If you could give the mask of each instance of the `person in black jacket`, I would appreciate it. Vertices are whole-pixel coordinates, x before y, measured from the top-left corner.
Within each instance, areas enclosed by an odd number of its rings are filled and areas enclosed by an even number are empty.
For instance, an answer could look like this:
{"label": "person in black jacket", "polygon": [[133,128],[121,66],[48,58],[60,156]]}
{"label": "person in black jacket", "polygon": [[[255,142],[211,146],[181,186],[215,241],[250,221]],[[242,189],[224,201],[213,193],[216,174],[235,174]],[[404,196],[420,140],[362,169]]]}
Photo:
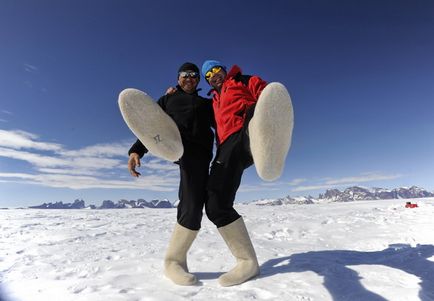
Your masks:
{"label": "person in black jacket", "polygon": [[[186,255],[200,228],[204,205],[207,197],[206,187],[209,174],[209,166],[213,155],[212,151],[213,147],[214,135],[211,129],[214,120],[211,100],[198,95],[197,86],[200,80],[199,68],[194,64],[188,62],[181,65],[178,71],[178,83],[176,91],[161,97],[157,102],[161,107],[175,122],[180,132],[184,149],[183,155],[178,162],[180,170],[179,199],[179,204],[177,208],[177,223],[173,232],[165,258],[165,275],[175,283],[181,285],[194,285],[197,281],[196,277],[188,272]],[[141,174],[135,170],[140,164],[140,159],[148,150],[138,139],[129,151],[128,168],[132,176],[137,177]]]}

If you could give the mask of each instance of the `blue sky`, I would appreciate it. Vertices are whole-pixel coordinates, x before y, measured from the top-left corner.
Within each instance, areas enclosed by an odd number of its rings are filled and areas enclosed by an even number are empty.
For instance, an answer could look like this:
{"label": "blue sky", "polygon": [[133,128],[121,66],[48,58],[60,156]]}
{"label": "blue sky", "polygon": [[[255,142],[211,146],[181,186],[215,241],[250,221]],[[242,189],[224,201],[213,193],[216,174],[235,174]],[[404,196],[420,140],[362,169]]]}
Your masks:
{"label": "blue sky", "polygon": [[[78,197],[89,203],[100,204],[102,200],[167,198],[175,201],[177,197],[178,171],[176,166],[151,156],[144,156],[141,179],[132,179],[126,168],[128,147],[136,140],[124,123],[117,107],[117,96],[122,89],[132,87],[144,90],[155,98],[161,96],[168,86],[176,84],[176,70],[184,61],[192,61],[200,66],[205,59],[218,59],[230,66],[237,63],[246,74],[256,74],[268,81],[279,81],[286,85],[292,97],[295,111],[295,126],[292,145],[282,178],[271,183],[261,181],[252,167],[246,171],[237,198],[240,202],[260,198],[319,194],[329,188],[343,188],[353,185],[390,188],[417,185],[433,191],[434,149],[434,4],[430,1],[134,1],[29,1],[0,1],[0,206],[25,206],[54,201],[71,202]],[[210,89],[202,79],[203,96]]]}

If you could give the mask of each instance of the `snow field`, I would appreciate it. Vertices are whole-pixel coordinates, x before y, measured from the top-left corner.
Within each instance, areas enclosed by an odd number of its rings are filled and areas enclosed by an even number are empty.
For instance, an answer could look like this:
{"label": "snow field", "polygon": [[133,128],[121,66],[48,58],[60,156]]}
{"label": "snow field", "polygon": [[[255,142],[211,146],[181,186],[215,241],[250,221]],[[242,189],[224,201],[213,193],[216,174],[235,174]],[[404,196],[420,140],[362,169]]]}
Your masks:
{"label": "snow field", "polygon": [[236,264],[214,225],[204,217],[201,230],[189,253],[188,260],[190,271],[198,276],[200,283],[192,287],[178,287],[164,277],[162,271],[165,250],[176,219],[176,209],[66,210],[0,210],[0,278],[3,288],[9,296],[6,300],[20,301],[119,300],[137,301],[160,300],[342,300],[434,300],[434,210],[434,199],[415,199],[420,208],[412,209],[404,208],[405,200],[368,201],[306,205],[287,205],[275,206],[237,205],[237,209],[244,218],[256,250],[261,268],[261,275],[255,279],[235,287],[223,288],[218,285],[217,277]]}

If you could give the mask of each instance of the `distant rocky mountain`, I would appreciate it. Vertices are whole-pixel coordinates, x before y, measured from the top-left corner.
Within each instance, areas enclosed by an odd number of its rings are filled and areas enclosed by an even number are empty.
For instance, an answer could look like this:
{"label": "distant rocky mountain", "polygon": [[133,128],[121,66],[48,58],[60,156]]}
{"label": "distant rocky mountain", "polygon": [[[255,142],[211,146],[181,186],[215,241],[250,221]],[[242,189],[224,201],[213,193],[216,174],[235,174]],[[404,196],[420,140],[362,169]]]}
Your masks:
{"label": "distant rocky mountain", "polygon": [[316,200],[312,197],[311,196],[305,197],[299,197],[293,198],[289,196],[284,197],[276,199],[265,199],[254,201],[255,205],[262,206],[273,206],[291,204],[313,204]]}
{"label": "distant rocky mountain", "polygon": [[303,197],[294,197],[287,196],[283,198],[273,199],[263,199],[250,202],[260,206],[272,206],[290,204],[311,204],[323,202],[344,202],[368,200],[391,199],[408,199],[430,197],[434,197],[434,193],[428,191],[422,188],[415,186],[409,188],[403,187],[390,190],[382,188],[370,188],[372,189],[357,186],[353,186],[341,191],[338,189],[329,189],[324,194],[320,194],[317,199],[311,196]]}
{"label": "distant rocky mountain", "polygon": [[41,205],[35,206],[31,206],[28,208],[39,209],[82,209],[86,207],[85,204],[86,203],[82,200],[77,199],[71,204],[72,203],[68,203],[64,204],[63,202],[49,203],[44,203]]}
{"label": "distant rocky mountain", "polygon": [[76,199],[72,204],[68,203],[64,204],[63,202],[49,203],[45,203],[41,205],[28,207],[35,209],[98,209],[112,209],[135,208],[172,208],[174,207],[172,203],[166,199],[162,201],[156,200],[147,201],[143,199],[135,200],[127,200],[123,199],[118,201],[116,203],[110,200],[104,200],[101,206],[97,206],[91,205],[86,207],[85,201]]}
{"label": "distant rocky mountain", "polygon": [[124,208],[172,208],[174,207],[170,201],[166,200],[166,199],[162,201],[158,200],[155,200],[147,201],[143,199],[138,199],[137,201],[133,200],[128,201],[128,200],[124,199],[120,200],[116,203],[110,200],[105,200],[102,204],[98,209],[112,209],[117,208],[115,209]]}
{"label": "distant rocky mountain", "polygon": [[334,202],[345,202],[363,200],[395,199],[410,199],[415,198],[434,197],[434,193],[429,192],[422,188],[415,186],[409,188],[403,187],[390,190],[382,188],[372,188],[370,189],[362,187],[356,186],[345,188],[344,192],[337,189],[333,189],[327,190],[324,194],[320,194],[318,198],[320,202],[322,200]]}
{"label": "distant rocky mountain", "polygon": [[[324,202],[344,202],[368,200],[391,199],[408,199],[430,197],[434,197],[434,193],[428,191],[422,188],[415,186],[409,188],[405,187],[397,188],[390,190],[382,188],[366,188],[357,186],[353,186],[341,191],[337,189],[330,189],[316,198],[311,196],[301,197],[293,197],[287,196],[282,198],[272,199],[266,199],[256,200],[248,203],[252,203],[259,206],[274,206],[290,204],[312,204]],[[166,199],[161,201],[157,200],[147,201],[143,199],[133,200],[129,200],[123,199],[116,202],[109,200],[104,200],[100,206],[93,206],[95,205],[86,206],[84,201],[77,199],[72,204],[60,202],[52,203],[45,203],[41,205],[28,207],[38,209],[112,209],[135,208],[176,208],[179,201],[172,203]]]}

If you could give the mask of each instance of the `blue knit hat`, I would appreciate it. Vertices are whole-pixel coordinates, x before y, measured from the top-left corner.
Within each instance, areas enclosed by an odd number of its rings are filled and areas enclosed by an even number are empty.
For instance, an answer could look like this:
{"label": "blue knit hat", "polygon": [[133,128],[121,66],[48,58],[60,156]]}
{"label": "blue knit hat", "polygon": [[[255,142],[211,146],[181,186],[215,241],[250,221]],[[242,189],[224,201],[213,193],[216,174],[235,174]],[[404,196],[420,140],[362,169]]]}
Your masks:
{"label": "blue knit hat", "polygon": [[219,66],[223,68],[226,72],[226,66],[225,66],[220,62],[216,60],[207,60],[203,63],[202,68],[202,73],[205,78],[205,74],[214,67]]}

